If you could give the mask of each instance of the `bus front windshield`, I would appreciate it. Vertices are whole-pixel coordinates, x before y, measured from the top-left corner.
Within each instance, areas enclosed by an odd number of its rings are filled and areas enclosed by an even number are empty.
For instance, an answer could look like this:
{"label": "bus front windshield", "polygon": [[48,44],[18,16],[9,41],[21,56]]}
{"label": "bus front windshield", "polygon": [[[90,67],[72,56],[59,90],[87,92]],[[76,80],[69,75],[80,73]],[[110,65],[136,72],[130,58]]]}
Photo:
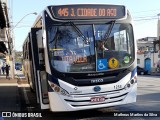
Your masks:
{"label": "bus front windshield", "polygon": [[106,24],[93,24],[83,25],[65,24],[48,26],[47,33],[49,48],[49,56],[50,62],[53,68],[60,72],[86,72],[105,71],[109,70],[122,68],[127,67],[133,63],[134,59],[134,41],[132,27],[130,24],[125,23],[110,23]]}

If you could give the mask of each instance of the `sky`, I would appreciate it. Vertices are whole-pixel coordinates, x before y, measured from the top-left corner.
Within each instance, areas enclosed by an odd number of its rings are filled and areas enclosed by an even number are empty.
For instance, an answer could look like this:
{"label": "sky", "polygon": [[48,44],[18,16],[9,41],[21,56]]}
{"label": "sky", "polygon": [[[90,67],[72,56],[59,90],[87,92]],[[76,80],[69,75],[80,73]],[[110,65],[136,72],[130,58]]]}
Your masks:
{"label": "sky", "polygon": [[[159,14],[160,12],[160,5],[159,7],[160,1],[158,0],[154,0],[154,2],[151,0],[124,0],[8,0],[8,4],[11,21],[10,21],[14,29],[13,28],[14,36],[14,49],[18,51],[22,51],[22,46],[24,41],[27,36],[27,35],[37,16],[38,15],[31,14],[29,13],[37,12],[38,14],[49,5],[54,5],[73,4],[77,4],[81,3],[83,4],[87,3],[108,4],[112,4],[125,5],[130,12],[132,16],[134,21],[134,25],[135,39],[139,39],[145,37],[157,37],[157,26],[158,18],[157,14]],[[15,24],[19,23],[18,24],[18,25]],[[16,27],[13,26],[17,25],[16,26]]]}

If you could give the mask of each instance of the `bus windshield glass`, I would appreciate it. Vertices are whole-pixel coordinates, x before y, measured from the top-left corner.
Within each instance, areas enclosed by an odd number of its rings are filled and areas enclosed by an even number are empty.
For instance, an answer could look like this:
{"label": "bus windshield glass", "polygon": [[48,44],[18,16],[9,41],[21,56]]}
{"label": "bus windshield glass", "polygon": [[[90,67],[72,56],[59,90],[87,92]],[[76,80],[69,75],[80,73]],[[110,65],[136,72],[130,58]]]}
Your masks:
{"label": "bus windshield glass", "polygon": [[86,25],[72,24],[63,24],[57,25],[47,26],[47,33],[49,48],[49,56],[50,62],[53,68],[60,72],[84,72],[89,71],[87,72],[104,71],[118,69],[130,66],[133,63],[134,59],[134,39],[133,35],[132,26],[128,23],[120,23],[111,22],[104,24],[90,24]]}

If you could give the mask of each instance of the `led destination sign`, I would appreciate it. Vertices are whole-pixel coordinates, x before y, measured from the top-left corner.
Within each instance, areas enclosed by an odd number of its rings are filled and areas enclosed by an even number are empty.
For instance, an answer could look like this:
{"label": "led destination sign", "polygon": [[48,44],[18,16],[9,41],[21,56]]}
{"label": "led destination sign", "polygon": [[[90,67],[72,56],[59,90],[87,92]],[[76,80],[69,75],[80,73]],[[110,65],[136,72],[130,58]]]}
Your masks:
{"label": "led destination sign", "polygon": [[100,18],[104,19],[105,18],[116,19],[123,18],[125,16],[126,12],[125,8],[124,6],[114,5],[64,5],[62,6],[53,6],[51,7],[53,14],[54,17],[58,19],[89,19],[96,18],[94,19]]}

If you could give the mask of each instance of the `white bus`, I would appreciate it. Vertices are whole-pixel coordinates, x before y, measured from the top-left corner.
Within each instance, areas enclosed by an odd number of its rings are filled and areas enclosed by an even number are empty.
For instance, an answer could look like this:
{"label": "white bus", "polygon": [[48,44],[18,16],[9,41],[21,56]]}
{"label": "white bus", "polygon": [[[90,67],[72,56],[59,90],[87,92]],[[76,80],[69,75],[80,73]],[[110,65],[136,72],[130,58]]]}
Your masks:
{"label": "white bus", "polygon": [[75,4],[73,5],[67,5],[49,6],[39,15],[29,33],[23,45],[23,66],[32,91],[34,91],[38,102],[42,110],[43,109],[49,109],[52,111],[73,111],[89,109],[101,108],[120,105],[136,102],[137,81],[136,56],[136,42],[134,38],[134,33],[131,15],[124,5],[91,4]]}

